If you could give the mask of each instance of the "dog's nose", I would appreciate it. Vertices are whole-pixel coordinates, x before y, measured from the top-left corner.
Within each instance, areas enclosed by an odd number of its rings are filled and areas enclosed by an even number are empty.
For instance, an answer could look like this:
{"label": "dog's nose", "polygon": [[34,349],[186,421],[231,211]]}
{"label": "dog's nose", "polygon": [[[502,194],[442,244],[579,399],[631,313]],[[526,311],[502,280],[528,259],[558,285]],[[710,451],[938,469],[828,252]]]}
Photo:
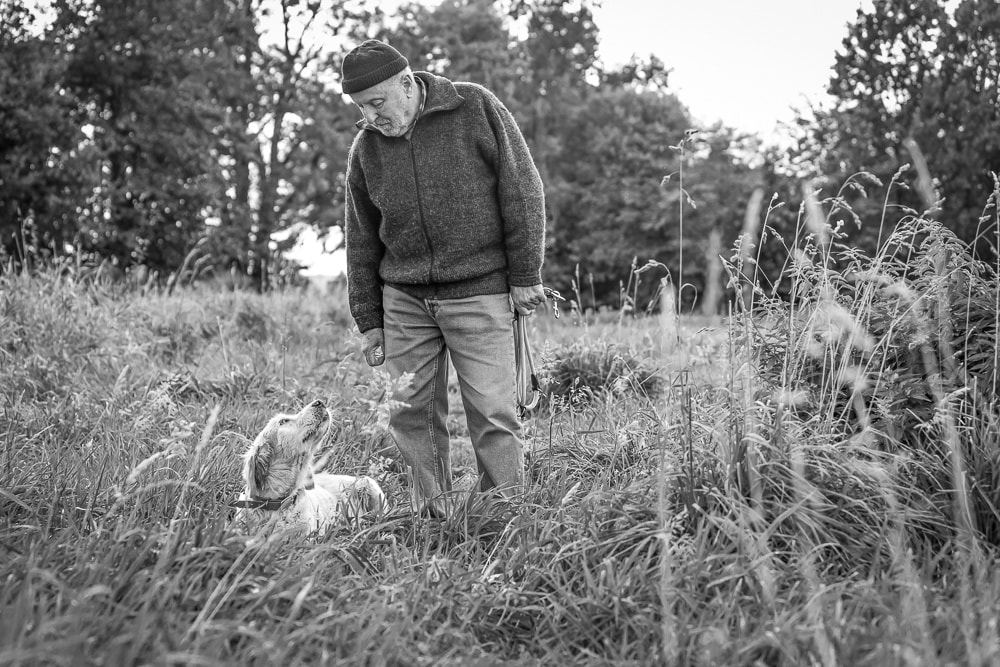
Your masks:
{"label": "dog's nose", "polygon": [[317,408],[321,408],[325,405],[324,404],[322,400],[317,400],[312,403],[310,407]]}

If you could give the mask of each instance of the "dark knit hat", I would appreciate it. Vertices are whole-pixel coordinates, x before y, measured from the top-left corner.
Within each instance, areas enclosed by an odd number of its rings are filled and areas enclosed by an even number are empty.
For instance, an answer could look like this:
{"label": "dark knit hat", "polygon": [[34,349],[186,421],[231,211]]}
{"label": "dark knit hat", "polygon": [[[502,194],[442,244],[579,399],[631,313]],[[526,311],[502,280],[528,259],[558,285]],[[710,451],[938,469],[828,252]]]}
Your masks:
{"label": "dark knit hat", "polygon": [[406,58],[391,46],[378,40],[370,39],[357,46],[345,56],[342,66],[342,89],[345,94],[352,94],[369,88],[404,70],[409,64]]}

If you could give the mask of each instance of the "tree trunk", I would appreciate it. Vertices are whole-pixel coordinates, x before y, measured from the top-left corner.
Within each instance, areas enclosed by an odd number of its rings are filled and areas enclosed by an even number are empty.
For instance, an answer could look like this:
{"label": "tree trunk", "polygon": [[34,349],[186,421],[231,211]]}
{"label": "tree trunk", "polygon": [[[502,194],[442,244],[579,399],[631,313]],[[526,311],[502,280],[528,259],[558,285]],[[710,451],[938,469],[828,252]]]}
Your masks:
{"label": "tree trunk", "polygon": [[720,257],[722,250],[722,230],[714,226],[709,235],[705,254],[706,270],[705,287],[700,310],[703,315],[714,315],[718,313],[718,305],[722,295],[722,279],[723,265]]}
{"label": "tree trunk", "polygon": [[284,117],[283,102],[279,98],[274,116],[273,127],[267,159],[261,161],[260,170],[259,198],[255,250],[257,265],[254,272],[260,292],[267,291],[270,282],[268,260],[270,256],[270,240],[276,226],[275,212],[277,201],[279,146],[282,139],[281,129]]}

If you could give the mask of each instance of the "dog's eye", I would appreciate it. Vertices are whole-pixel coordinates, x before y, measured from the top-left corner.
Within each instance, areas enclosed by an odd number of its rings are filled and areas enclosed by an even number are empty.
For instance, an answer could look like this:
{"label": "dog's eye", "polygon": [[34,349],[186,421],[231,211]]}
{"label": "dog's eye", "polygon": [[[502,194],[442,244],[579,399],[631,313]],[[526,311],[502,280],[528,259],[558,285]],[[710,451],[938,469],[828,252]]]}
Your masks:
{"label": "dog's eye", "polygon": [[291,419],[289,418],[281,418],[278,422],[278,426],[283,425],[291,421]]}

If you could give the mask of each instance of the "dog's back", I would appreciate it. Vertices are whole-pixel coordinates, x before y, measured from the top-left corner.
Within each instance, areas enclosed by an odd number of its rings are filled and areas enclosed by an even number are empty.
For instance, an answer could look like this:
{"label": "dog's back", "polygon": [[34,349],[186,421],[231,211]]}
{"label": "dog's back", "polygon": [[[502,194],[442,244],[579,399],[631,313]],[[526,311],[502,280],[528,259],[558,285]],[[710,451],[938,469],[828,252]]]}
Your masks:
{"label": "dog's back", "polygon": [[336,512],[349,519],[354,519],[368,513],[383,513],[389,508],[383,491],[375,480],[366,476],[337,475],[326,473],[315,473],[313,479],[315,486],[315,490],[322,490],[337,499],[338,504]]}
{"label": "dog's back", "polygon": [[388,505],[383,491],[375,480],[366,476],[337,475],[324,473],[313,473],[313,488],[300,490],[288,507],[272,512],[256,509],[239,509],[234,520],[247,532],[254,532],[264,525],[270,522],[273,528],[280,529],[298,526],[304,528],[310,533],[324,534],[346,519],[352,521],[369,514],[378,515],[387,511]]}

